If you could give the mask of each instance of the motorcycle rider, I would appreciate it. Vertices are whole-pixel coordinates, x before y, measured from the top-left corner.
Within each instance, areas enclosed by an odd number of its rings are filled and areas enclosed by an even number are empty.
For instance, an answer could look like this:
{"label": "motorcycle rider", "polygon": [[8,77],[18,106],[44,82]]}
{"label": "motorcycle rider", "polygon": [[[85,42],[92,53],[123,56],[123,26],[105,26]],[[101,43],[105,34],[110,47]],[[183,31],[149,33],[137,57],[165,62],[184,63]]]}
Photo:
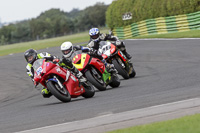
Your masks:
{"label": "motorcycle rider", "polygon": [[82,52],[78,53],[76,52],[75,54],[75,51],[79,51],[80,50],[84,52],[90,52],[90,55],[101,60],[104,64],[107,70],[107,71],[112,72],[116,71],[113,64],[111,64],[107,63],[105,59],[100,55],[102,54],[98,54],[97,50],[94,50],[90,48],[86,47],[85,47],[78,45],[73,46],[73,44],[72,43],[67,41],[67,42],[62,43],[61,46],[61,50],[63,54],[63,59],[65,59],[69,62],[71,63],[74,56],[81,53]]}
{"label": "motorcycle rider", "polygon": [[[24,52],[24,56],[26,60],[28,63],[26,67],[28,76],[31,77],[31,78],[34,83],[34,72],[33,67],[32,67],[34,62],[38,59],[43,59],[43,58],[47,60],[48,61],[52,61],[58,63],[59,59],[57,57],[50,54],[46,52],[40,53],[38,54],[36,50],[32,49],[28,49],[28,50]],[[83,82],[85,81],[80,79],[82,79],[82,73],[75,68],[72,63],[68,62],[67,62],[64,60],[60,62],[59,63],[60,66],[64,66],[72,69],[69,69],[76,74],[76,77],[81,81],[79,82]],[[44,98],[48,98],[53,95],[51,93],[47,88],[44,87],[41,92],[41,94],[42,94]]]}
{"label": "motorcycle rider", "polygon": [[99,49],[99,44],[101,41],[105,41],[109,40],[110,41],[114,41],[116,42],[116,46],[124,53],[128,60],[130,60],[132,58],[130,54],[128,54],[125,47],[125,43],[124,42],[119,40],[118,37],[111,35],[113,34],[108,34],[100,33],[100,30],[97,28],[92,28],[89,30],[90,40],[88,44],[88,47],[91,48],[93,48],[97,50]]}

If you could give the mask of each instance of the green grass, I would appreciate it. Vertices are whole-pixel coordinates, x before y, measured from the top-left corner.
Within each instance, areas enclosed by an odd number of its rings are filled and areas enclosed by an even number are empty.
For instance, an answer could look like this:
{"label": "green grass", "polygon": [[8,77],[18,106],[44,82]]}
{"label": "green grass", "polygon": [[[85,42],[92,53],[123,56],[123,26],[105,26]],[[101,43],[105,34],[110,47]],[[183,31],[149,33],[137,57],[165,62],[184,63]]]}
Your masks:
{"label": "green grass", "polygon": [[[18,43],[9,45],[0,46],[0,56],[16,53],[20,53],[25,51],[30,48],[37,49],[35,50],[42,49],[49,47],[56,47],[60,46],[63,42],[67,41],[71,41],[73,43],[79,43],[88,42],[89,40],[89,36],[88,32],[84,32],[82,33],[81,33],[70,35],[59,37],[49,39],[34,41],[26,42],[22,43]],[[105,28],[104,28],[100,30],[102,31],[100,32],[104,33],[108,33],[109,29]]]}
{"label": "green grass", "polygon": [[[35,41],[20,43],[19,43],[8,45],[0,46],[0,56],[7,55],[13,53],[20,53],[25,51],[30,48],[37,49],[35,50],[42,49],[49,47],[57,47],[61,45],[64,41],[70,41],[73,43],[78,43],[87,42],[89,41],[89,37],[88,32],[84,32],[82,33],[81,33],[60,37],[48,39]],[[193,31],[180,32],[164,34],[152,35],[144,36],[134,37],[134,39],[147,38],[199,38],[200,36],[200,30],[191,30]],[[108,28],[104,28],[100,30],[103,33],[108,33],[109,29]]]}
{"label": "green grass", "polygon": [[8,45],[0,46],[0,56],[7,55],[11,53],[18,53],[23,52],[30,48],[37,49],[35,50],[42,49],[49,47],[54,47],[59,46],[65,41],[71,41],[73,43],[85,42],[89,40],[89,35],[85,32],[86,33],[81,33],[79,34],[66,36],[54,38],[42,40],[34,41],[29,42],[19,43]]}
{"label": "green grass", "polygon": [[173,33],[159,34],[148,35],[135,37],[132,39],[136,39],[151,38],[200,38],[200,30],[190,30],[192,31],[178,32]]}
{"label": "green grass", "polygon": [[196,115],[187,116],[177,119],[162,122],[154,123],[146,125],[137,126],[129,128],[123,129],[118,130],[109,132],[107,133],[200,133],[200,114],[196,114]]}

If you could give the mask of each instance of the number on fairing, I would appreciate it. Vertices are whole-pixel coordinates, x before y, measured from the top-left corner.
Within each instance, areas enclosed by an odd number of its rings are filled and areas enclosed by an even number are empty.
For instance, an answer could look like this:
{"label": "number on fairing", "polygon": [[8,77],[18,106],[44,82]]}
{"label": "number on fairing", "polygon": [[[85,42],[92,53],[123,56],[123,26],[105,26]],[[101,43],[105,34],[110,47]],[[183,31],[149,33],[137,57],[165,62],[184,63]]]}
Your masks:
{"label": "number on fairing", "polygon": [[36,72],[37,72],[37,75],[41,74],[42,70],[43,71],[42,67],[39,67]]}
{"label": "number on fairing", "polygon": [[102,46],[101,50],[103,51],[101,52],[107,55],[110,55],[110,50],[111,46],[109,45],[104,45],[105,46]]}

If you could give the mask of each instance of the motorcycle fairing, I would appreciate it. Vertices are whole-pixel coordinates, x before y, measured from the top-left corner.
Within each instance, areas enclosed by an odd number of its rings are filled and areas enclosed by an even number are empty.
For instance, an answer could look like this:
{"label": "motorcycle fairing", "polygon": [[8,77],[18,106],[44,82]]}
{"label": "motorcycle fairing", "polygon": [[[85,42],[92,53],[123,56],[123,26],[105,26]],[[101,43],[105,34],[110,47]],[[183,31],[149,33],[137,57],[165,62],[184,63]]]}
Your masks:
{"label": "motorcycle fairing", "polygon": [[104,64],[100,59],[96,58],[92,58],[89,64],[93,66],[97,69],[99,70],[100,73],[101,71],[102,75],[105,71],[105,65]]}
{"label": "motorcycle fairing", "polygon": [[48,75],[57,74],[57,76],[59,72],[59,76],[66,81],[63,84],[66,88],[70,94],[72,98],[74,98],[81,95],[81,94],[85,92],[84,88],[82,87],[84,86],[79,86],[79,82],[77,78],[67,70],[61,67],[57,66],[55,67],[50,71],[47,73],[47,77]]}
{"label": "motorcycle fairing", "polygon": [[[102,56],[105,60],[106,59],[109,57],[113,56],[115,54],[116,50],[116,46],[114,44],[110,43],[110,49],[103,53]],[[109,52],[108,53],[108,51],[109,51]]]}
{"label": "motorcycle fairing", "polygon": [[105,83],[108,84],[108,82],[109,82],[111,78],[111,74],[107,72],[106,68],[102,76]]}
{"label": "motorcycle fairing", "polygon": [[128,61],[127,60],[126,56],[120,51],[118,51],[118,55],[121,57],[124,62]]}
{"label": "motorcycle fairing", "polygon": [[73,64],[77,69],[81,71],[84,67],[85,68],[86,65],[88,64],[90,57],[88,54],[79,54],[73,57]]}
{"label": "motorcycle fairing", "polygon": [[102,57],[105,59],[109,58],[108,57],[107,55],[103,54],[102,53]]}
{"label": "motorcycle fairing", "polygon": [[[88,54],[83,53],[81,54],[76,55],[73,59],[73,65],[80,71],[81,71],[86,68],[88,64],[93,66],[97,69],[103,74],[105,70],[105,66],[103,62],[99,59],[98,58],[94,58]],[[78,63],[80,62],[80,64],[76,64]]]}
{"label": "motorcycle fairing", "polygon": [[[81,95],[81,94],[85,92],[85,90],[83,86],[79,86],[79,84],[78,80],[75,76],[71,74],[69,77],[70,77],[66,83],[65,81],[64,84],[68,90],[68,91],[70,94],[72,98],[74,98]],[[67,82],[71,82],[69,83],[71,84],[68,83],[67,85]]]}
{"label": "motorcycle fairing", "polygon": [[[42,72],[38,76],[36,71],[35,73],[37,76],[33,79],[36,80],[38,82],[40,82],[43,86],[47,87],[46,84],[46,82],[51,81],[57,82],[55,78],[51,78],[49,79],[47,78],[51,75],[57,75],[66,81],[63,84],[68,91],[72,98],[75,98],[79,96],[85,92],[85,91],[84,87],[79,85],[79,82],[77,78],[67,70],[55,64],[48,62],[43,62],[42,68],[43,70],[44,71],[40,70]],[[45,71],[45,73],[43,72]]]}
{"label": "motorcycle fairing", "polygon": [[116,50],[116,46],[113,44],[111,44],[110,53],[113,54]]}

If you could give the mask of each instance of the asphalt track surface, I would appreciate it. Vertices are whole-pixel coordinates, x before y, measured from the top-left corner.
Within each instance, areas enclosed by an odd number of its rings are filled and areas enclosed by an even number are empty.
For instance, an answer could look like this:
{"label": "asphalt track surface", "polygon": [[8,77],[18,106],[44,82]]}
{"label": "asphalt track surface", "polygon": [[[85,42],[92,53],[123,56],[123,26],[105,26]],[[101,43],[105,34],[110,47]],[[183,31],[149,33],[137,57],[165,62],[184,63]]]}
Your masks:
{"label": "asphalt track surface", "polygon": [[[122,112],[145,108],[158,105],[189,99],[200,97],[200,51],[200,40],[183,39],[185,40],[126,40],[127,51],[132,55],[132,60],[137,74],[136,77],[128,80],[123,80],[121,77],[121,87],[113,89],[109,87],[108,90],[101,92],[97,91],[94,97],[90,99],[85,99],[81,97],[74,99],[69,103],[63,103],[53,97],[46,99],[42,97],[39,91],[34,88],[30,79],[26,74],[25,68],[26,64],[22,53],[0,57],[0,74],[1,72],[0,81],[0,132],[5,133],[21,131],[57,124],[82,120],[108,114],[114,114]],[[44,51],[60,56],[61,54],[59,47],[57,47],[37,51],[39,52]]]}

